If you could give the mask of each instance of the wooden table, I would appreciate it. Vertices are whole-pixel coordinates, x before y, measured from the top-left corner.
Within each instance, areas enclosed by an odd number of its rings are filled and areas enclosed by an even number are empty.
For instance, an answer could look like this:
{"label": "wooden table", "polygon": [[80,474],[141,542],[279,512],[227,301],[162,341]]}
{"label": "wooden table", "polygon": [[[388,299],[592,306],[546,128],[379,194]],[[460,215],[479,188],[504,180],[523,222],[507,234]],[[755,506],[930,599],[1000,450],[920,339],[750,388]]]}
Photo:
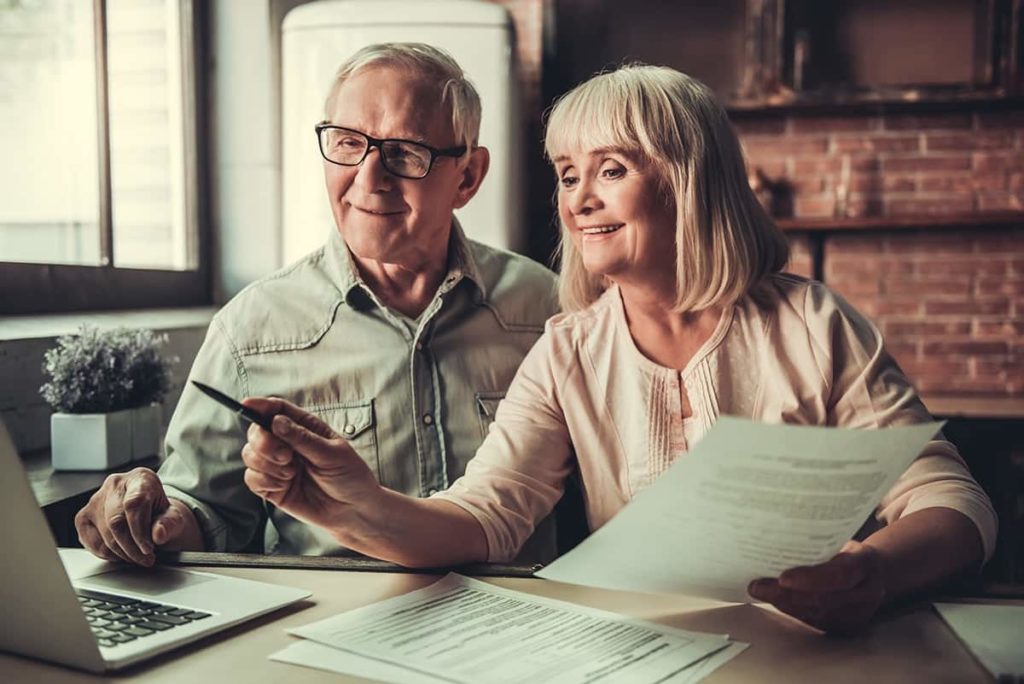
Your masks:
{"label": "wooden table", "polygon": [[[608,610],[690,630],[727,634],[752,646],[710,676],[708,682],[812,682],[880,684],[884,682],[986,682],[992,680],[926,603],[910,605],[882,616],[866,634],[851,638],[829,638],[769,608],[751,605],[729,605],[684,596],[639,594],[587,588],[530,578],[483,578],[502,587]],[[200,682],[260,684],[368,681],[271,661],[267,657],[295,640],[285,630],[424,586],[438,577],[420,574],[300,569],[216,567],[208,571],[304,588],[314,593],[312,599],[105,678],[0,653],[0,682],[62,684],[104,681],[162,683]]]}

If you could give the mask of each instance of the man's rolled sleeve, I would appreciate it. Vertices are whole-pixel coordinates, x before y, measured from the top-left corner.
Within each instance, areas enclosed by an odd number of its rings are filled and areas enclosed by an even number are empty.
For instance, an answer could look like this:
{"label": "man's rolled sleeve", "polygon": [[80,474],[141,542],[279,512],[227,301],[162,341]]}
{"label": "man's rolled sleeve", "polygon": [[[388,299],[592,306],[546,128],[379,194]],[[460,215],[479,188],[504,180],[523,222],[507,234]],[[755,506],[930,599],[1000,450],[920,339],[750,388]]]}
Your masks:
{"label": "man's rolled sleeve", "polygon": [[[166,441],[167,456],[158,473],[168,495],[185,502],[196,516],[208,551],[233,552],[245,549],[262,529],[265,513],[264,503],[245,486],[243,477],[245,468],[241,458],[241,450],[245,443],[247,426],[232,412],[213,401],[186,382],[168,429]],[[197,379],[239,399],[247,396],[244,368],[233,348],[219,317],[215,317],[191,370],[188,380]]]}

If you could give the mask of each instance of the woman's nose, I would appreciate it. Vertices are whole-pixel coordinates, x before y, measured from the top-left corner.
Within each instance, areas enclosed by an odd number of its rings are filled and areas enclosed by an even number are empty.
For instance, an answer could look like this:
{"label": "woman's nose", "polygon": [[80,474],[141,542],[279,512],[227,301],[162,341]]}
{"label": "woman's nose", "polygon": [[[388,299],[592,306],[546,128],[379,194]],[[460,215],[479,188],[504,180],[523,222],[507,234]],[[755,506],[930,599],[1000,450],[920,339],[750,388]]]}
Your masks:
{"label": "woman's nose", "polygon": [[587,215],[600,207],[601,203],[600,198],[595,194],[592,184],[584,180],[580,180],[577,186],[576,191],[570,194],[569,203],[569,208],[572,213],[576,215]]}

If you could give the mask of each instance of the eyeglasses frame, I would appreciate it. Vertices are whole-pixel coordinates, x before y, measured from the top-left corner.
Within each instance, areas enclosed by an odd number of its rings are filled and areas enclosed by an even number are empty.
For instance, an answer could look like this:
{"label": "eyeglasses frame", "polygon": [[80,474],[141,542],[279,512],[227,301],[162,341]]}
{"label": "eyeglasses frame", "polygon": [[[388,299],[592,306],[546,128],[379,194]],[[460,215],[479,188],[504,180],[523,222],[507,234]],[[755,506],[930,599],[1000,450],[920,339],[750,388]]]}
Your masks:
{"label": "eyeglasses frame", "polygon": [[[324,160],[334,164],[347,167],[358,166],[363,162],[371,149],[377,148],[383,166],[389,173],[398,177],[413,180],[420,180],[429,175],[437,158],[442,157],[459,158],[468,150],[465,145],[439,149],[415,140],[389,138],[385,139],[379,139],[357,130],[323,121],[314,125],[318,148]],[[430,160],[426,170],[422,176],[412,177],[400,174],[394,171],[389,167],[384,155],[382,145],[385,143],[407,143],[416,145],[425,149],[430,152]],[[358,162],[349,164],[338,162],[327,157],[322,145],[322,131],[327,129],[336,129],[359,134],[367,140],[367,145],[362,156]]]}

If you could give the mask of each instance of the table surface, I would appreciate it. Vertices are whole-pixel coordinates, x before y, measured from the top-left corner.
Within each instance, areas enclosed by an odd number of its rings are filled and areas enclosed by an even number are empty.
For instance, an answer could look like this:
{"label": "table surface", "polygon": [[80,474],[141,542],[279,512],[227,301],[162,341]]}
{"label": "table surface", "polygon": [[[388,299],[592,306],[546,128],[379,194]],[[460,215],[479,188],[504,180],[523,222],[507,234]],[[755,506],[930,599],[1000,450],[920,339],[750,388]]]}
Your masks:
{"label": "table surface", "polygon": [[[728,634],[735,640],[747,642],[751,647],[708,677],[708,682],[792,682],[797,681],[840,682],[987,682],[991,679],[926,602],[907,606],[886,613],[862,636],[838,638],[827,637],[765,606],[724,604],[684,596],[643,594],[595,589],[530,578],[481,578],[499,586],[594,607],[689,630]],[[370,681],[272,661],[267,657],[295,640],[285,630],[425,586],[438,578],[431,575],[295,569],[239,568],[208,568],[212,572],[288,585],[312,591],[313,598],[109,676],[96,676],[6,654],[0,654],[0,682],[61,684],[104,681],[160,683],[200,682],[291,683]]]}

